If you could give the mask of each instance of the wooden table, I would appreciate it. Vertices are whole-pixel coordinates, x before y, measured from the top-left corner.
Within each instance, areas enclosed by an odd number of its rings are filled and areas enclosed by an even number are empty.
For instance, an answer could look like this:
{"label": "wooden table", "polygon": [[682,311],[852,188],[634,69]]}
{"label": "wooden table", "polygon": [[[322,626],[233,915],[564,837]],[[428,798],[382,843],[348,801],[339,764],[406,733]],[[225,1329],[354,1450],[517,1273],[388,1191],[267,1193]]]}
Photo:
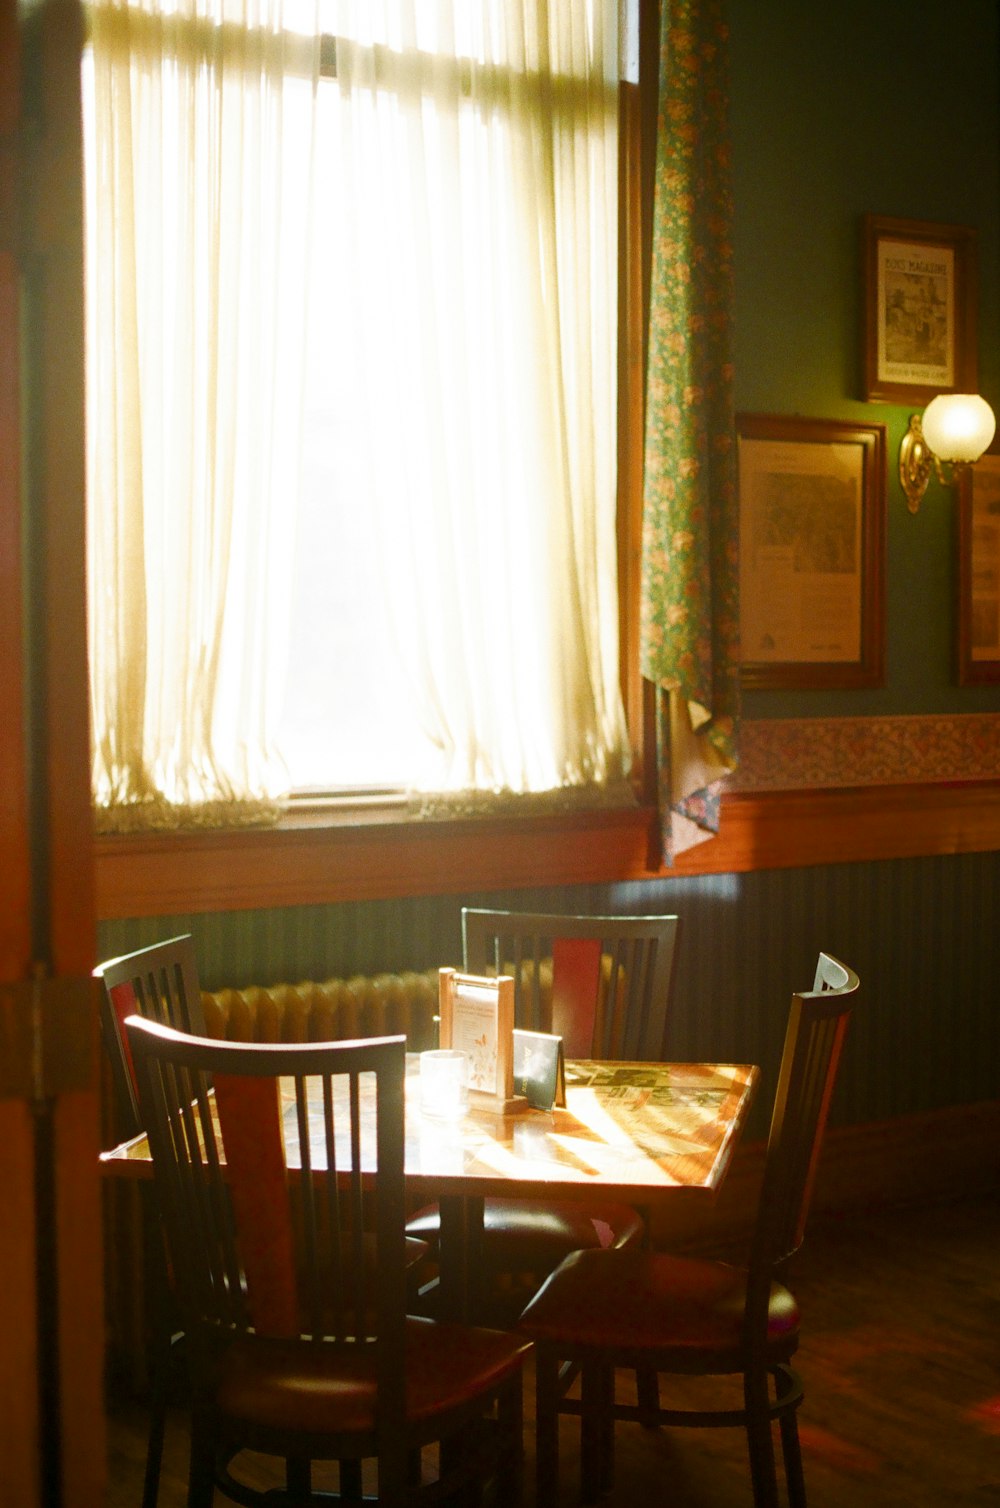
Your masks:
{"label": "wooden table", "polygon": [[[756,1089],[760,1070],[748,1065],[571,1061],[566,1066],[566,1106],[549,1112],[527,1109],[508,1115],[473,1108],[459,1120],[437,1120],[420,1110],[418,1056],[410,1055],[407,1066],[406,1173],[408,1190],[418,1202],[438,1200],[441,1210],[441,1281],[447,1312],[463,1317],[474,1311],[478,1244],[482,1232],[483,1200],[488,1196],[586,1198],[588,1194],[645,1206],[711,1203],[721,1186]],[[151,1166],[147,1141],[142,1135],[100,1156],[105,1176],[149,1178]],[[294,1127],[285,1122],[290,1167],[295,1165]]]}

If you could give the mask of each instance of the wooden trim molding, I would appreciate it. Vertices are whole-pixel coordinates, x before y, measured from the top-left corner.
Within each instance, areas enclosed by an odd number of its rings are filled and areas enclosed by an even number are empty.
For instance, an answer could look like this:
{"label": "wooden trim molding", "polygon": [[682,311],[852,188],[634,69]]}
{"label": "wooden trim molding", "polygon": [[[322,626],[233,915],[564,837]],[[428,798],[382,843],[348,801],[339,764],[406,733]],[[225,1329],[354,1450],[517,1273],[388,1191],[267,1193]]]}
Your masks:
{"label": "wooden trim molding", "polygon": [[897,858],[1000,850],[1000,779],[957,784],[927,783],[797,791],[732,792],[723,797],[720,835],[681,855],[670,871],[657,865],[655,813],[647,807],[512,819],[376,820],[344,825],[317,816],[292,819],[273,829],[98,837],[96,841],[97,915],[102,919],[193,914],[374,899],[584,884]]}
{"label": "wooden trim molding", "polygon": [[613,871],[644,873],[649,839],[649,812],[635,808],[619,811],[512,819],[401,819],[397,816],[339,823],[335,817],[291,817],[276,828],[99,837],[97,841],[98,908],[101,919],[276,907],[567,883],[598,883]]}
{"label": "wooden trim molding", "polygon": [[930,784],[781,792],[733,793],[723,799],[722,827],[719,838],[678,858],[676,873],[718,873],[1000,850],[1000,780],[956,785]]}

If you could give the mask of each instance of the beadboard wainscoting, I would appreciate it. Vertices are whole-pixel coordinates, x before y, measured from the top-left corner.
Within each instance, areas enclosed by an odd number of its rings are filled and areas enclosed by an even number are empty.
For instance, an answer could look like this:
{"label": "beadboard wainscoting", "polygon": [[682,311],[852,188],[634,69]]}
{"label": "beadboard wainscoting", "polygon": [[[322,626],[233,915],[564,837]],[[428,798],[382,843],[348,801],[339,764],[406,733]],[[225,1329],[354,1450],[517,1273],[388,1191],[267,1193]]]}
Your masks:
{"label": "beadboard wainscoting", "polygon": [[861,975],[862,991],[850,1033],[833,1114],[835,1123],[860,1124],[1000,1098],[1000,1033],[997,1029],[997,989],[1000,978],[1000,854],[988,852],[768,870],[738,874],[679,876],[615,884],[352,901],[336,904],[109,920],[100,925],[99,950],[103,959],[188,930],[194,936],[203,986],[209,989],[436,967],[461,962],[461,904],[517,909],[648,914],[675,911],[683,918],[670,1039],[672,1057],[759,1062],[766,1072],[752,1133],[759,1134],[777,1068],[790,992],[809,984],[819,948],[841,956]]}

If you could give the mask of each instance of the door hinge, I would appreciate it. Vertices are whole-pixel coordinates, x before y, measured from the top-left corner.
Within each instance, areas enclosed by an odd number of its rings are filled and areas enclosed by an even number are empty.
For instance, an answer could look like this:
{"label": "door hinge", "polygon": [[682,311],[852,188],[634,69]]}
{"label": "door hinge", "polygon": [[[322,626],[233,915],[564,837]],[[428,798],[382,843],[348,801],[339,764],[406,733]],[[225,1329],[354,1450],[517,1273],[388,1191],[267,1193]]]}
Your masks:
{"label": "door hinge", "polygon": [[48,977],[41,968],[35,978],[0,984],[0,1099],[27,1099],[37,1104],[63,1092],[93,1087],[95,1067],[96,1023],[98,1016],[98,983],[89,976]]}

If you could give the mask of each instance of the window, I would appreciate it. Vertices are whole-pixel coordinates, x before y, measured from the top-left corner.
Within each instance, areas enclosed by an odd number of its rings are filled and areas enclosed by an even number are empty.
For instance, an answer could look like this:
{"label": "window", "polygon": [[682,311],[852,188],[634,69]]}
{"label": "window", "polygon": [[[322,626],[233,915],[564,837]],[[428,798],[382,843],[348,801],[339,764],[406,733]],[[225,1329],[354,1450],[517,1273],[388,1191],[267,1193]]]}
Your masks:
{"label": "window", "polygon": [[530,792],[613,783],[628,767],[628,741],[619,688],[616,520],[618,149],[618,0],[485,1],[448,6],[329,3],[311,51],[277,3],[257,7],[238,47],[206,18],[161,25],[165,2],[94,5],[94,84],[88,92],[89,406],[96,791],[104,805],[191,809],[280,791],[282,760],[291,786]]}

